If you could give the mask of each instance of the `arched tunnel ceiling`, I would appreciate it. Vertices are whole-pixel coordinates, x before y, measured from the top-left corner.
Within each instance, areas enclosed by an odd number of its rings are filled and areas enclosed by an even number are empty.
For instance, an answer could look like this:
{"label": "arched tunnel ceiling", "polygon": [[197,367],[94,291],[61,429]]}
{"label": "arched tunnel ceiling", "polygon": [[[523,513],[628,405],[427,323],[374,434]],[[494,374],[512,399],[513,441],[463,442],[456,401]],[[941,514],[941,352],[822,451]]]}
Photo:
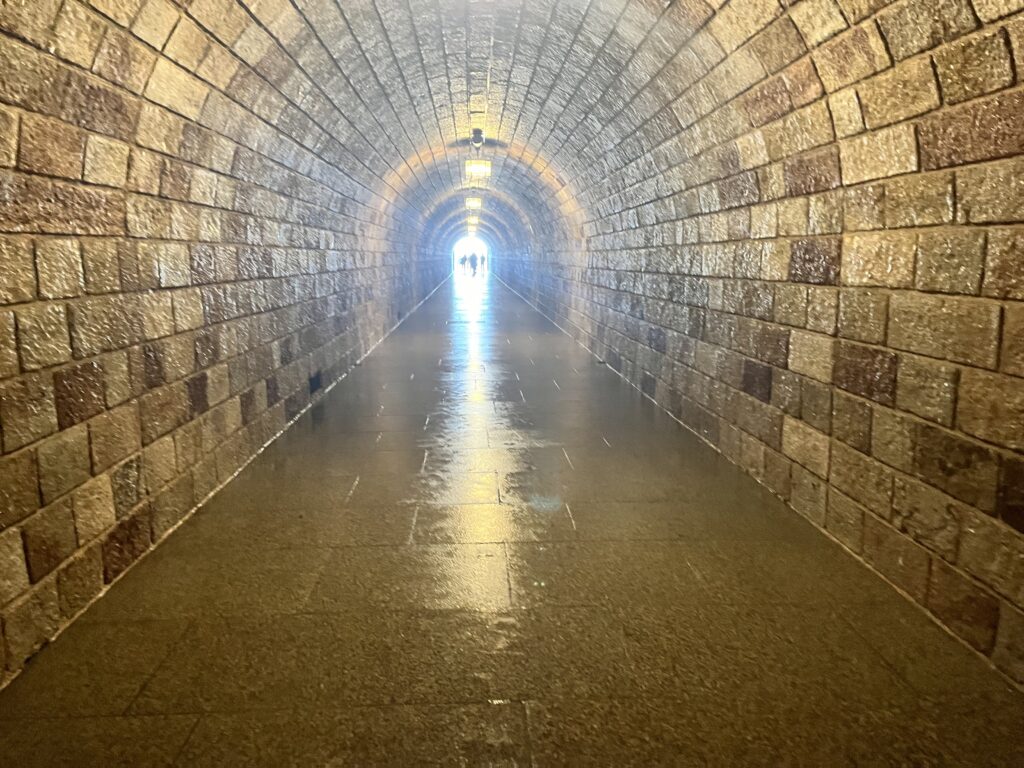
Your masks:
{"label": "arched tunnel ceiling", "polygon": [[[440,206],[467,187],[463,162],[476,156],[493,162],[493,175],[486,184],[512,203],[487,212],[497,240],[518,240],[511,232],[525,223],[552,248],[579,241],[587,223],[599,217],[608,199],[626,190],[626,178],[652,178],[651,185],[662,185],[651,151],[663,137],[678,133],[679,122],[669,103],[722,54],[722,47],[707,35],[695,52],[684,44],[713,12],[702,0],[330,0],[193,0],[189,13],[248,63],[278,92],[262,99],[266,110],[279,109],[274,122],[281,126],[290,102],[317,123],[315,129],[295,117],[296,139],[310,145],[345,177],[345,185],[384,221],[421,233],[432,226]],[[256,86],[253,75],[241,72],[225,93]],[[468,143],[474,127],[483,129],[488,144],[478,153]],[[769,3],[755,4],[759,23]],[[639,164],[640,173],[622,174],[629,164]]]}

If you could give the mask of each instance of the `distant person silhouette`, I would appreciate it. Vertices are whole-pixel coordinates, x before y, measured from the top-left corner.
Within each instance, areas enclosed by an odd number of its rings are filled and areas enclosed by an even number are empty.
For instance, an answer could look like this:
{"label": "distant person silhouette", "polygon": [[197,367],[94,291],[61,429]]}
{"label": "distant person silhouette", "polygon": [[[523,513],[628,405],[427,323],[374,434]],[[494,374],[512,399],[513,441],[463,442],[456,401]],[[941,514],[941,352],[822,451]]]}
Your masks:
{"label": "distant person silhouette", "polygon": [[469,261],[473,276],[476,276],[478,267],[478,257],[475,252],[470,255]]}
{"label": "distant person silhouette", "polygon": [[466,272],[467,262],[468,261],[467,256],[463,255],[460,259],[460,264],[462,268],[463,272]]}
{"label": "distant person silhouette", "polygon": [[482,254],[481,253],[480,260],[480,267],[482,272],[485,268],[486,264],[486,256]]}

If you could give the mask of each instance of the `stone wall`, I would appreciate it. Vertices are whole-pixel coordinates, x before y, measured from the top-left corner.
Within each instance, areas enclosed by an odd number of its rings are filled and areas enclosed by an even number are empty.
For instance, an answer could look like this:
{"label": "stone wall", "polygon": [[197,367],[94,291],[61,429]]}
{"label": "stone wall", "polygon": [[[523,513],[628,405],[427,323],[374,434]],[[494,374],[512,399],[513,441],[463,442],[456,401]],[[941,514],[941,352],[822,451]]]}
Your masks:
{"label": "stone wall", "polygon": [[344,145],[321,125],[347,121],[336,106],[300,76],[271,36],[234,4],[156,0],[14,0],[0,3],[0,570],[0,683],[40,646],[343,373],[448,274],[450,261],[412,249],[415,232],[380,192],[384,169],[367,140],[353,131]]}
{"label": "stone wall", "polygon": [[698,2],[681,2],[636,34],[642,41],[631,61],[652,77],[622,77],[606,92],[631,109],[615,112],[603,95],[590,110],[614,115],[585,145],[606,150],[574,167],[581,181],[589,244],[583,261],[552,252],[496,262],[502,276],[662,406],[928,610],[941,623],[1019,682],[1024,682],[1024,243],[1024,21],[1022,0],[811,0],[789,3],[734,0],[715,12]]}

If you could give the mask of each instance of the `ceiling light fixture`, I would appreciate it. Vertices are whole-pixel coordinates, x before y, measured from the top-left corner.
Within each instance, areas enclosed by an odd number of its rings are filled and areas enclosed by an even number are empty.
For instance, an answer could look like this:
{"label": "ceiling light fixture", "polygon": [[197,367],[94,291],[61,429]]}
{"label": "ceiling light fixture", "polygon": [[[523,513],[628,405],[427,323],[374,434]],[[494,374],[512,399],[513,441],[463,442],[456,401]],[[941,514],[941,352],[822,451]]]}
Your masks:
{"label": "ceiling light fixture", "polygon": [[487,160],[475,159],[465,160],[465,171],[467,179],[472,180],[483,180],[488,179],[491,175],[491,162]]}
{"label": "ceiling light fixture", "polygon": [[483,201],[480,197],[468,197],[465,201],[466,209],[473,211],[478,211],[482,209]]}

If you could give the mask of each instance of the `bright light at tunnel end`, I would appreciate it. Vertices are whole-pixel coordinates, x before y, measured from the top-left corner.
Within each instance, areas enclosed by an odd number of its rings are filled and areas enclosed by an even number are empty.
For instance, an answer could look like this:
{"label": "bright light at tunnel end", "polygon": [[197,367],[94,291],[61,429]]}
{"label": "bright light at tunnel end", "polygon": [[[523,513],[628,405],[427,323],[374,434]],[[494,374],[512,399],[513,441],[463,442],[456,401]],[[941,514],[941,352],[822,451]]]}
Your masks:
{"label": "bright light at tunnel end", "polygon": [[456,276],[460,276],[463,272],[460,262],[463,256],[468,257],[475,253],[478,258],[483,257],[489,261],[490,259],[490,249],[487,243],[481,238],[474,233],[470,232],[457,241],[453,249],[453,266]]}

